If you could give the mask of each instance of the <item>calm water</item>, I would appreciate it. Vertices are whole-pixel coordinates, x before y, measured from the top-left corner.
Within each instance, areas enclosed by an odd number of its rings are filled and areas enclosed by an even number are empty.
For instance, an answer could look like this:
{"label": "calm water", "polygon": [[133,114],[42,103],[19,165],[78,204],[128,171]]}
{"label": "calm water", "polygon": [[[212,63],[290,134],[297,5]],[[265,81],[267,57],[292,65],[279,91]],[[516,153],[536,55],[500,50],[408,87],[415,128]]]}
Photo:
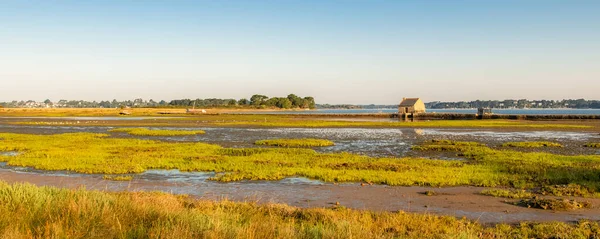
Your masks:
{"label": "calm water", "polygon": [[[492,112],[496,114],[525,115],[600,115],[600,109],[493,109]],[[385,113],[396,113],[398,109],[316,109],[318,110],[306,111],[287,111],[265,112],[252,112],[250,113],[267,114],[362,114]],[[457,113],[474,114],[478,111],[475,109],[430,109],[426,112],[433,113]]]}

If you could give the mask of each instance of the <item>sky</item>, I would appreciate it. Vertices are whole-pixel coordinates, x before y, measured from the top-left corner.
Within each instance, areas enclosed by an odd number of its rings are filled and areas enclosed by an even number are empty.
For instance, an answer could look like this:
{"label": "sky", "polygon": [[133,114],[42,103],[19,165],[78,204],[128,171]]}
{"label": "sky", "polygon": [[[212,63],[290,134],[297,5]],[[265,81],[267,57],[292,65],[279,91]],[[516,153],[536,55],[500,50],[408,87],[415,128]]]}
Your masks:
{"label": "sky", "polygon": [[0,101],[25,100],[126,100],[138,98],[160,100],[191,98],[248,98],[252,95],[283,96],[293,93],[300,96],[313,96],[318,103],[343,104],[396,104],[404,97],[420,97],[426,102],[471,100],[600,98],[600,1],[532,0],[449,1],[435,0],[359,0],[337,1],[332,0],[214,1],[11,1],[0,0]]}

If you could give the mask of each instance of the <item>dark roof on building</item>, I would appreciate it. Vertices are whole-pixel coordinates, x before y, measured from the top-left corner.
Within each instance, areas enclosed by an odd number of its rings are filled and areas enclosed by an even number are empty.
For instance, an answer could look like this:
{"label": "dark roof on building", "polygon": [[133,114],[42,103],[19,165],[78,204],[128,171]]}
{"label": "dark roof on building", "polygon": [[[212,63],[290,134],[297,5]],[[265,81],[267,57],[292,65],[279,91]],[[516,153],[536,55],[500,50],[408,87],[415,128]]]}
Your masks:
{"label": "dark roof on building", "polygon": [[420,99],[418,98],[405,98],[400,104],[399,106],[403,107],[404,106],[414,106],[417,102]]}

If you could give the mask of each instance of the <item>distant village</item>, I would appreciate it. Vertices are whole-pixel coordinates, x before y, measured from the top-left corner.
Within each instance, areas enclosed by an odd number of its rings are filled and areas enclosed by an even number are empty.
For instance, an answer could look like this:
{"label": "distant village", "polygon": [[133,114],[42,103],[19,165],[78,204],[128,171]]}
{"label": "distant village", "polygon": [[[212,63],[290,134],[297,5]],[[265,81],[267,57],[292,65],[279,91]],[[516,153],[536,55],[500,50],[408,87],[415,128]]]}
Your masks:
{"label": "distant village", "polygon": [[81,100],[77,101],[73,100],[60,100],[54,102],[50,100],[40,101],[35,101],[31,100],[25,101],[18,101],[6,102],[0,103],[0,105],[6,108],[115,108],[138,107],[151,107],[168,106],[168,102],[163,100],[158,102],[152,100],[134,99],[136,100],[120,101],[115,100],[111,101],[85,101]]}
{"label": "distant village", "polygon": [[500,101],[496,100],[484,101],[479,100],[466,102],[465,101],[457,102],[439,102],[441,101],[430,102],[425,104],[428,109],[462,109],[485,108],[506,109],[517,108],[521,109],[526,108],[566,108],[589,109],[600,109],[600,101],[596,100],[575,99],[561,100],[525,100],[527,99],[513,100],[509,99]]}
{"label": "distant village", "polygon": [[[425,103],[425,107],[428,109],[472,109],[483,108],[506,109],[545,108],[564,108],[587,109],[600,109],[600,100],[571,99],[567,100],[530,100],[522,99],[520,100],[495,100],[483,101],[479,100],[473,101],[447,102],[436,101]],[[327,109],[394,109],[398,107],[398,104],[390,105],[373,104],[365,105],[337,104],[338,105],[326,104],[318,104],[316,108]]]}

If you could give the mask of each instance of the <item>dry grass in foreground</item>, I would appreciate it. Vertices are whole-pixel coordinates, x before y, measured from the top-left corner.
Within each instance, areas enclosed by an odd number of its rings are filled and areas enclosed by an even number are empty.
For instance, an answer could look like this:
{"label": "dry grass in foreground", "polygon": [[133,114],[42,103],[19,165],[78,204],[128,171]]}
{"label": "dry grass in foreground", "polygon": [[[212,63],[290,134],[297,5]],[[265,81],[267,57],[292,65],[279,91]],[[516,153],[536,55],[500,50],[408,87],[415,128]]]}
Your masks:
{"label": "dry grass in foreground", "polygon": [[219,202],[194,200],[186,197],[162,193],[127,192],[109,193],[94,191],[60,189],[52,187],[38,187],[28,184],[17,184],[11,185],[0,181],[0,237],[5,238],[599,238],[600,228],[597,222],[582,221],[575,224],[559,223],[522,223],[518,225],[510,225],[502,224],[491,227],[485,227],[473,221],[446,216],[423,214],[360,211],[347,209],[342,207],[330,209],[322,208],[303,209],[279,204],[258,205],[253,203],[237,203],[226,201]]}

